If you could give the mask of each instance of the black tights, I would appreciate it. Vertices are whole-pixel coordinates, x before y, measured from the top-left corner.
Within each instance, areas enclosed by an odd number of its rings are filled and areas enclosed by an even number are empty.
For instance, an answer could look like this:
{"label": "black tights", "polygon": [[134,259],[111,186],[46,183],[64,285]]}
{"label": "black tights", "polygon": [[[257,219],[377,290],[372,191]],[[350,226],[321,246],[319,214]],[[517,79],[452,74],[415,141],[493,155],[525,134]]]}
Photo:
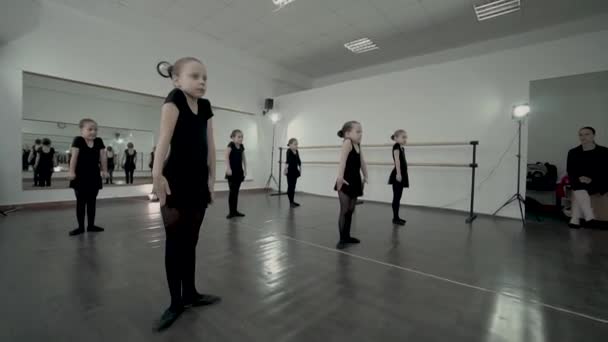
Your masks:
{"label": "black tights", "polygon": [[296,185],[297,181],[297,177],[289,177],[288,175],[287,179],[288,183],[288,188],[287,192],[290,203],[294,203],[295,193]]}
{"label": "black tights", "polygon": [[113,169],[109,169],[108,172],[108,178],[106,180],[106,184],[113,184],[113,174],[114,170]]}
{"label": "black tights", "polygon": [[396,182],[392,184],[393,192],[392,211],[393,209],[393,219],[399,219],[399,215],[400,203],[404,189],[402,184]]}
{"label": "black tights", "polygon": [[238,206],[238,199],[240,188],[242,182],[229,180],[228,185],[229,183],[229,212],[230,214],[234,214],[238,212],[237,208]]}
{"label": "black tights", "polygon": [[183,307],[184,299],[191,298],[197,294],[195,283],[196,255],[196,246],[198,241],[199,233],[205,214],[206,208],[199,209],[169,208],[163,205],[161,212],[165,227],[166,237],[165,262],[166,274],[171,297],[171,307],[177,309]]}
{"label": "black tights", "polygon": [[127,184],[133,184],[134,169],[125,169],[126,183]]}
{"label": "black tights", "polygon": [[338,193],[340,204],[339,227],[340,240],[344,241],[351,237],[350,234],[353,212],[354,213],[357,200],[357,197],[352,198],[346,194],[339,190]]}
{"label": "black tights", "polygon": [[51,187],[51,184],[52,172],[48,171],[43,171],[39,173],[38,180],[38,185],[41,187]]}
{"label": "black tights", "polygon": [[93,227],[95,222],[96,208],[96,198],[98,194],[98,190],[75,190],[75,192],[77,203],[76,213],[78,224],[78,228],[84,229],[85,207],[88,221],[88,227]]}

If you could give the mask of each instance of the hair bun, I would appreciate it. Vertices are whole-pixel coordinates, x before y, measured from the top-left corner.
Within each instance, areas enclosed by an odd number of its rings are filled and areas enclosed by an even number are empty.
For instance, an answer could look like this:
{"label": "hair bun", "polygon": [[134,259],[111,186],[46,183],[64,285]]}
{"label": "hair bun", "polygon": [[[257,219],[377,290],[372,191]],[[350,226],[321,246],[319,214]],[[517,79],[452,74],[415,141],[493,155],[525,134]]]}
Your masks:
{"label": "hair bun", "polygon": [[344,132],[341,130],[340,129],[337,133],[337,136],[341,138],[345,137],[344,136]]}
{"label": "hair bun", "polygon": [[395,139],[395,135],[393,135],[395,134],[391,135],[390,139],[394,141]]}

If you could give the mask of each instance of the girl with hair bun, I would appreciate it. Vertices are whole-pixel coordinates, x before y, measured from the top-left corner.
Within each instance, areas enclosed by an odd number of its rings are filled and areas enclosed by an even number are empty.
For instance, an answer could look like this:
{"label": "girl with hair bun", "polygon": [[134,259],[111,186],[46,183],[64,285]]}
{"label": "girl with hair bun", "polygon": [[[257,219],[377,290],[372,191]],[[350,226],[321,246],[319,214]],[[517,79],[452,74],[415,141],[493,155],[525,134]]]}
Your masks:
{"label": "girl with hair bun", "polygon": [[392,150],[392,155],[394,167],[390,175],[388,184],[392,184],[393,196],[392,206],[393,214],[393,224],[399,225],[403,225],[407,222],[399,217],[400,202],[403,194],[403,189],[409,187],[409,180],[404,148],[407,142],[407,134],[405,130],[399,129],[391,136],[391,140],[395,141]]}
{"label": "girl with hair bun", "polygon": [[[368,177],[367,166],[362,155],[360,144],[362,139],[362,127],[360,123],[356,121],[348,121],[343,125],[342,129],[338,131],[338,137],[343,138],[336,184],[334,188],[338,193],[340,203],[339,226],[339,231],[340,239],[336,247],[339,249],[344,249],[350,244],[359,244],[360,240],[350,235],[352,219],[357,201],[357,198],[363,195],[363,189]],[[363,179],[360,177],[363,172]]]}

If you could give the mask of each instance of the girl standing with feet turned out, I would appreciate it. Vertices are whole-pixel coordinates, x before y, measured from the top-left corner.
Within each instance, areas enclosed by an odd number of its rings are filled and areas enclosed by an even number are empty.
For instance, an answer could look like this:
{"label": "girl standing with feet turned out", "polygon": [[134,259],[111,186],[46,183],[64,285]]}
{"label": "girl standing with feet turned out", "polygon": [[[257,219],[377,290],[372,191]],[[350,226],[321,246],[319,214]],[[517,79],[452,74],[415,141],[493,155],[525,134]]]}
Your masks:
{"label": "girl standing with feet turned out", "polygon": [[288,196],[290,203],[290,208],[295,208],[300,206],[300,204],[294,201],[297,180],[301,175],[301,161],[299,156],[298,147],[298,140],[294,138],[291,138],[288,143],[288,148],[286,152],[286,166],[284,172],[287,178],[288,184]]}
{"label": "girl standing with feet turned out", "polygon": [[228,179],[229,189],[229,213],[226,218],[229,219],[236,217],[244,217],[245,215],[237,210],[238,206],[238,198],[241,184],[245,179],[247,172],[247,166],[243,142],[243,134],[241,130],[236,129],[231,132],[230,137],[232,141],[228,144],[225,154],[226,172],[225,179]]}
{"label": "girl standing with feet turned out", "polygon": [[400,225],[405,225],[406,220],[401,219],[399,215],[400,203],[404,188],[409,188],[409,181],[407,163],[405,156],[404,146],[406,145],[407,139],[407,134],[405,130],[399,129],[391,136],[391,140],[395,141],[392,150],[392,155],[394,163],[394,167],[390,175],[388,184],[392,184],[393,194],[392,208],[393,212],[393,224]]}
{"label": "girl standing with feet turned out", "polygon": [[153,168],[153,179],[155,192],[159,199],[166,234],[165,263],[166,272],[171,299],[171,304],[161,317],[156,329],[161,330],[168,328],[183,312],[186,307],[208,305],[216,303],[221,299],[213,295],[199,294],[195,286],[196,248],[200,230],[208,204],[212,202],[215,182],[215,148],[212,119],[213,114],[210,102],[203,98],[207,87],[207,69],[197,58],[186,57],[178,60],[167,70],[175,87],[168,95],[162,108],[159,138]]}
{"label": "girl standing with feet turned out", "polygon": [[[362,127],[360,123],[356,121],[348,121],[343,125],[342,129],[338,132],[338,136],[344,139],[341,150],[340,159],[336,184],[334,188],[338,193],[340,205],[339,224],[339,229],[340,239],[337,245],[337,249],[343,249],[349,244],[359,244],[360,240],[351,236],[350,234],[353,212],[354,214],[357,198],[363,195],[363,188],[368,179],[367,167],[361,152],[360,144],[362,139]],[[360,173],[363,172],[363,181]]]}
{"label": "girl standing with feet turned out", "polygon": [[85,208],[88,222],[87,232],[100,232],[105,230],[95,225],[96,203],[96,199],[99,191],[102,187],[102,171],[104,179],[107,174],[107,159],[105,147],[102,139],[97,137],[97,123],[91,119],[82,119],[79,124],[81,131],[81,136],[76,137],[72,144],[70,165],[69,171],[70,187],[74,189],[77,203],[77,215],[78,227],[68,233],[72,236],[84,233]]}
{"label": "girl standing with feet turned out", "polygon": [[106,151],[107,158],[108,176],[106,179],[106,184],[113,184],[113,175],[115,167],[115,154],[112,147],[110,146],[106,147],[107,153]]}

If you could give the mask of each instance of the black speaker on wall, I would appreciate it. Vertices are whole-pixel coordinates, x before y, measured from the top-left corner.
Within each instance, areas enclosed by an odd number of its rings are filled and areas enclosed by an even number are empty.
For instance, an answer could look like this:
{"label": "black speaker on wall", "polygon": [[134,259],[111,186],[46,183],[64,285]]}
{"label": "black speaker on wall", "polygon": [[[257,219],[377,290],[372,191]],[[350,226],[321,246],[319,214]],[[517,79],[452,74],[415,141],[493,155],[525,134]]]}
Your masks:
{"label": "black speaker on wall", "polygon": [[272,98],[269,98],[265,99],[265,100],[263,113],[265,114],[267,113],[274,108],[274,101]]}

